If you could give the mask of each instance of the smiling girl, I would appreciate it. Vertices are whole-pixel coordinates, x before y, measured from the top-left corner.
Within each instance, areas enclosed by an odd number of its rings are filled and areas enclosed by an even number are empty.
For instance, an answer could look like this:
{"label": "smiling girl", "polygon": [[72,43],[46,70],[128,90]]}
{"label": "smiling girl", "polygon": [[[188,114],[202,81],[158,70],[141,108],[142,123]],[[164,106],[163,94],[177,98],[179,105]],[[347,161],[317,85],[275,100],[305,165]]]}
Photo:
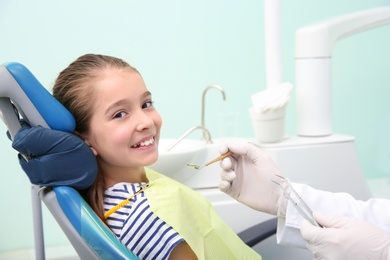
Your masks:
{"label": "smiling girl", "polygon": [[105,55],[87,54],[80,57],[60,73],[53,88],[53,95],[74,115],[76,122],[76,132],[91,148],[97,159],[99,168],[98,177],[88,192],[87,200],[99,217],[103,219],[121,241],[125,245],[141,259],[258,259],[262,257],[244,244],[238,237],[217,215],[209,202],[193,190],[163,175],[144,167],[154,163],[158,158],[158,144],[162,119],[153,105],[152,95],[148,90],[139,72],[121,59]]}

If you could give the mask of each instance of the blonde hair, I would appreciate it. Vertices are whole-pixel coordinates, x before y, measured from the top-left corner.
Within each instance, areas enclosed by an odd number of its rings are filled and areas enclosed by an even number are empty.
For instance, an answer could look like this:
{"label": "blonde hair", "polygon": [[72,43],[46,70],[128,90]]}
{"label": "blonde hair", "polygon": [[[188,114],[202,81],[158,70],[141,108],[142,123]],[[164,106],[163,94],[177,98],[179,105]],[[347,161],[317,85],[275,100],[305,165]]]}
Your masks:
{"label": "blonde hair", "polygon": [[[105,70],[110,69],[128,69],[137,70],[121,59],[111,56],[96,54],[85,54],[77,59],[61,72],[54,83],[53,90],[53,96],[69,110],[74,117],[76,122],[76,132],[80,134],[89,133],[89,127],[93,110],[94,84]],[[89,190],[86,197],[87,201],[100,218],[103,218],[104,211],[103,204],[103,197],[105,186],[104,176],[99,172],[97,178],[92,186]]]}

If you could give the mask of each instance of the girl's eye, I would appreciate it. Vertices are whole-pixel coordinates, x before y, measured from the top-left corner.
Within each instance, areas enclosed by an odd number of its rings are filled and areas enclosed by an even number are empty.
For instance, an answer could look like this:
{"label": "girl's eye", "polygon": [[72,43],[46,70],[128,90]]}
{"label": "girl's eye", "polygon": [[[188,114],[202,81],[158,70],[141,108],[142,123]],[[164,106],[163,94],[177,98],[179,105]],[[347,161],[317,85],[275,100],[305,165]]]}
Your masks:
{"label": "girl's eye", "polygon": [[114,118],[121,118],[127,115],[126,114],[124,111],[121,111],[117,113],[114,115]]}
{"label": "girl's eye", "polygon": [[143,109],[153,106],[153,102],[152,101],[148,101],[146,102],[142,105],[142,109]]}

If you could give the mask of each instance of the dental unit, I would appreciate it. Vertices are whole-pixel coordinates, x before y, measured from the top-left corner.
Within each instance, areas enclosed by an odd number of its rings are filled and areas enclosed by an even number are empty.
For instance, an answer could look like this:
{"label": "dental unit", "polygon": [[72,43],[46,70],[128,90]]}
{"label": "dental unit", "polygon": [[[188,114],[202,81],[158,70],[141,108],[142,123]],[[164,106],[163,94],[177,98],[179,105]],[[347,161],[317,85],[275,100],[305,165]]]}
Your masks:
{"label": "dental unit", "polygon": [[[353,136],[342,135],[333,133],[331,123],[331,99],[330,88],[332,47],[341,39],[372,28],[386,24],[390,22],[390,7],[384,7],[346,15],[317,24],[296,30],[296,80],[295,84],[296,96],[298,132],[297,136],[289,137],[284,136],[284,124],[279,125],[283,138],[270,142],[261,142],[257,141],[257,145],[267,152],[273,159],[287,179],[308,184],[316,188],[333,192],[346,192],[358,199],[365,200],[372,197],[360,165]],[[214,164],[207,167],[202,167],[194,173],[186,169],[182,170],[179,178],[181,182],[193,188],[209,199],[220,215],[237,233],[250,229],[260,223],[265,223],[271,220],[270,216],[256,212],[241,205],[226,195],[221,193],[216,185],[219,180],[220,167]],[[264,109],[271,113],[275,111],[280,114],[279,120],[283,121],[293,84],[283,81],[281,68],[280,6],[279,1],[270,0],[264,2],[265,9],[266,49],[266,75],[267,81],[266,96],[276,97],[274,102],[269,102],[266,106],[259,106],[258,110]],[[274,256],[279,252],[289,259],[293,255],[298,259],[311,259],[309,252],[295,251],[278,246],[275,242],[259,248],[259,252],[265,255],[269,252]],[[207,145],[202,158],[198,158],[197,164],[214,159],[218,152],[218,140],[214,140],[212,144]],[[303,206],[302,211],[310,221],[310,210],[305,209],[304,203],[299,198],[295,198],[296,203]],[[266,99],[263,94],[256,93],[253,97],[253,105],[260,98]],[[233,216],[232,212],[240,212],[239,219]]]}
{"label": "dental unit", "polygon": [[299,29],[296,33],[296,47],[295,51],[296,69],[296,76],[298,128],[298,135],[303,136],[330,136],[332,132],[331,107],[331,60],[333,47],[338,40],[351,36],[357,33],[390,23],[390,7],[384,7],[347,15],[321,23]]}
{"label": "dental unit", "polygon": [[[297,30],[296,35],[296,97],[298,124],[298,136],[273,144],[259,144],[274,157],[276,162],[291,180],[307,182],[322,189],[333,191],[345,191],[360,199],[368,199],[371,195],[362,174],[357,156],[353,137],[333,134],[331,120],[331,60],[332,48],[337,40],[390,22],[390,7],[385,7],[347,15]],[[349,184],[351,179],[355,180],[354,185]]]}

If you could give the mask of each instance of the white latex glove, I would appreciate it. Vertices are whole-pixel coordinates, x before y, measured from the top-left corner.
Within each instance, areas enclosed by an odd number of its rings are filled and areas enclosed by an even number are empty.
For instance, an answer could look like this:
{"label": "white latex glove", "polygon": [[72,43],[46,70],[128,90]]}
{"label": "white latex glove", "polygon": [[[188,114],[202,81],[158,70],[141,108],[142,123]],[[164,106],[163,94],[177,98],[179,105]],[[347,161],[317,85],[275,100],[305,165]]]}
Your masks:
{"label": "white latex glove", "polygon": [[386,233],[377,227],[365,221],[358,219],[344,217],[330,216],[325,216],[315,212],[314,217],[324,228],[315,227],[305,220],[301,227],[301,231],[302,237],[306,240],[308,249],[313,253],[313,259],[329,259],[333,260],[362,259],[374,259],[376,260],[389,259],[390,239],[390,234]]}
{"label": "white latex glove", "polygon": [[220,190],[226,193],[238,201],[256,210],[275,215],[278,215],[279,204],[278,202],[280,198],[284,199],[284,196],[281,196],[282,192],[281,187],[270,180],[282,181],[276,174],[281,175],[277,167],[268,155],[252,144],[248,143],[229,143],[221,146],[219,152],[223,154],[230,150],[235,155],[223,159],[220,164],[223,170],[221,173],[221,180],[219,186]]}

